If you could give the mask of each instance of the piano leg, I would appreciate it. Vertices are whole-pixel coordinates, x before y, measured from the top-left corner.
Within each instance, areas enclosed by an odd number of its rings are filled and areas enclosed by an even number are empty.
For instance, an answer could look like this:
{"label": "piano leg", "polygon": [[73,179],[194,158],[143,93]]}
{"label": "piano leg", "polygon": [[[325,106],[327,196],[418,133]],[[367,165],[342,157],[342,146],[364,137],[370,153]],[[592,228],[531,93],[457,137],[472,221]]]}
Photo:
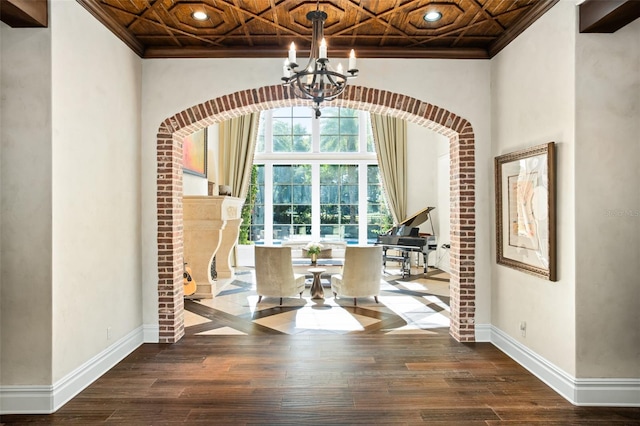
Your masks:
{"label": "piano leg", "polygon": [[428,267],[427,263],[428,259],[428,252],[423,252],[423,256],[424,270],[425,275],[428,271]]}
{"label": "piano leg", "polygon": [[402,255],[403,259],[402,264],[402,278],[406,278],[410,277],[411,259],[410,252],[406,251],[402,251]]}

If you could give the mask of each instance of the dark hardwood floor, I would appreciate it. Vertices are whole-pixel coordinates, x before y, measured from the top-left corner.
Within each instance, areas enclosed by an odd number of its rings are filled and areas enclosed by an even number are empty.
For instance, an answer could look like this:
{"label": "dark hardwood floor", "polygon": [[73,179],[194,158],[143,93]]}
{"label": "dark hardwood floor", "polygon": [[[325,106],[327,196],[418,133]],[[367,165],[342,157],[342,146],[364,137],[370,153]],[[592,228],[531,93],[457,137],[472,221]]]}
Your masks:
{"label": "dark hardwood floor", "polygon": [[572,405],[489,343],[460,344],[447,335],[284,335],[221,336],[187,336],[174,345],[144,344],[53,415],[7,415],[2,417],[2,424],[40,423],[45,424],[99,424],[158,425],[176,423],[217,425],[284,424],[307,425],[396,424],[513,425],[536,424],[543,425],[640,424],[640,408],[577,407]]}

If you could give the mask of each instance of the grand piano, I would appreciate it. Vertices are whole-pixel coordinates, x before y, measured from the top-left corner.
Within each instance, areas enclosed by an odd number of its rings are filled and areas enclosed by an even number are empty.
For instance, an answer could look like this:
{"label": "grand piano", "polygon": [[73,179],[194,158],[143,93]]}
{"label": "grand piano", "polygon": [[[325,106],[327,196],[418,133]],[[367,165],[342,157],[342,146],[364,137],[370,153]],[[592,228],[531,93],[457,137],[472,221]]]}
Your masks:
{"label": "grand piano", "polygon": [[[378,236],[376,245],[381,245],[383,249],[383,265],[386,270],[386,261],[393,261],[401,263],[402,278],[410,277],[411,257],[411,252],[423,253],[424,273],[428,272],[428,256],[430,252],[436,250],[437,246],[437,242],[432,221],[430,221],[430,213],[436,207],[428,207],[412,215],[392,228],[387,232]],[[431,235],[419,233],[419,226],[429,220],[431,227]]]}

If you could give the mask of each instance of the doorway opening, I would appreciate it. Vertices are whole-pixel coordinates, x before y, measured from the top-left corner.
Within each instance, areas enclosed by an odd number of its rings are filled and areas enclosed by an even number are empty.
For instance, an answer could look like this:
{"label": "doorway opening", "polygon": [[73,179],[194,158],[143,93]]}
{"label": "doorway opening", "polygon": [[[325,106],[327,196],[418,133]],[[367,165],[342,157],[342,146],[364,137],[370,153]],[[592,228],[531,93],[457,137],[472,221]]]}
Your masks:
{"label": "doorway opening", "polygon": [[[182,141],[187,135],[216,123],[253,112],[288,106],[311,106],[311,102],[293,97],[282,85],[245,90],[211,100],[191,107],[165,120],[158,129],[157,146],[158,289],[159,339],[160,343],[174,343],[184,335],[182,195]],[[356,109],[400,118],[420,125],[449,138],[450,168],[450,323],[449,334],[462,343],[475,341],[475,142],[472,126],[467,120],[439,107],[408,96],[360,86],[348,86],[341,98],[326,104],[333,106]]]}

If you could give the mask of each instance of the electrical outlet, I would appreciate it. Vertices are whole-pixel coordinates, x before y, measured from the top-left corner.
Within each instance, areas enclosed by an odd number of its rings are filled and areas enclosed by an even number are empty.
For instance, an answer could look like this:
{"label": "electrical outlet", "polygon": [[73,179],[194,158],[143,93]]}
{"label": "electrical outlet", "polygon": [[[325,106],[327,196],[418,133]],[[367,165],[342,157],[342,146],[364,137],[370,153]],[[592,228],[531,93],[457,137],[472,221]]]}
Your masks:
{"label": "electrical outlet", "polygon": [[526,323],[525,321],[521,321],[520,324],[520,328],[522,337],[526,337]]}
{"label": "electrical outlet", "polygon": [[107,340],[110,340],[111,339],[112,331],[111,327],[107,327]]}

